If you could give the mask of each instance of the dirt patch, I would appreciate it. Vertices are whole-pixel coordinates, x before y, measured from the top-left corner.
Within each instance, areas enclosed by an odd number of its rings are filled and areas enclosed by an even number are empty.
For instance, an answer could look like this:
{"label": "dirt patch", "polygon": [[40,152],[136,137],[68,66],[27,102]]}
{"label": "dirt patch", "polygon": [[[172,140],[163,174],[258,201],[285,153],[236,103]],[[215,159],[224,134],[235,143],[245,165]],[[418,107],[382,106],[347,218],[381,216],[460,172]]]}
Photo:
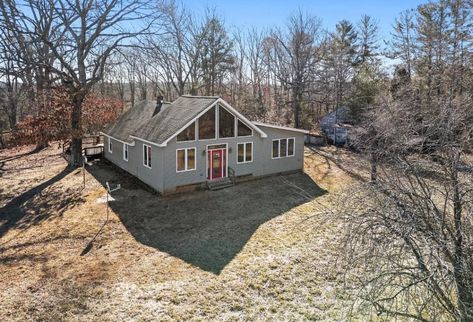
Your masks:
{"label": "dirt patch", "polygon": [[[244,183],[219,191],[201,191],[164,198],[150,192],[132,177],[105,162],[98,162],[87,169],[85,188],[82,182],[82,170],[70,171],[55,146],[36,153],[30,153],[31,146],[21,149],[0,151],[0,274],[1,316],[7,320],[156,320],[255,320],[341,320],[346,312],[346,300],[340,291],[343,286],[342,273],[336,262],[342,227],[326,211],[337,194],[353,182],[363,177],[363,162],[347,151],[338,151],[328,148],[317,150],[306,149],[305,174],[272,177]],[[78,256],[106,219],[106,205],[96,201],[105,195],[104,183],[108,181],[113,185],[121,183],[122,189],[113,194],[114,201],[110,202],[110,219],[86,256]]]}

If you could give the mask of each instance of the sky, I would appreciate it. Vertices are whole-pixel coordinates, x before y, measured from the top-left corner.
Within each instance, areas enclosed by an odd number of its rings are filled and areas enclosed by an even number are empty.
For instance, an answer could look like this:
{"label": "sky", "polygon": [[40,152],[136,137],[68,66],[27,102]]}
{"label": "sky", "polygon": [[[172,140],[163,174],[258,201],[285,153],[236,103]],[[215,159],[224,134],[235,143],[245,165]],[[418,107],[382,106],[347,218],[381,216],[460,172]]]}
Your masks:
{"label": "sky", "polygon": [[286,22],[289,15],[301,9],[321,19],[323,27],[328,30],[333,30],[336,23],[344,18],[355,23],[360,19],[361,15],[366,14],[372,16],[377,20],[380,27],[380,36],[384,39],[389,38],[392,27],[395,18],[403,10],[416,8],[419,4],[426,3],[427,0],[354,0],[291,0],[287,1],[279,0],[182,0],[186,7],[197,13],[201,13],[205,12],[205,8],[215,8],[218,14],[224,17],[227,26],[231,27],[244,28],[248,27],[267,28],[274,26],[281,26]]}

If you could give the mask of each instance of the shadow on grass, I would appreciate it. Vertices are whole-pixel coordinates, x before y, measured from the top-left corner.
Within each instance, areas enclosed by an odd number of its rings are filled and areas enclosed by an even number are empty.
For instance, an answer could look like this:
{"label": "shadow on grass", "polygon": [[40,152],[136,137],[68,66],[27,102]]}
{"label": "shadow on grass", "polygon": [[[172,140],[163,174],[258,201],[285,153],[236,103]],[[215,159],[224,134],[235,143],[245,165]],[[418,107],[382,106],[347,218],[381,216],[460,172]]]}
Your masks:
{"label": "shadow on grass", "polygon": [[[353,178],[362,182],[367,182],[367,179],[362,176],[354,171],[351,170],[344,166],[343,163],[338,160],[331,155],[320,150],[313,146],[307,146],[308,149],[313,152],[323,157],[326,161],[328,165],[330,165],[329,161],[335,164],[335,166],[336,166],[343,171],[348,175]],[[327,167],[330,168],[330,166]]]}
{"label": "shadow on grass", "polygon": [[19,159],[26,156],[34,154],[40,151],[42,149],[34,148],[33,150],[23,153],[12,156],[7,157],[2,159],[0,159],[0,177],[2,177],[2,176],[5,171],[5,169],[4,168],[6,163],[14,160]]}
{"label": "shadow on grass", "polygon": [[113,194],[115,201],[110,202],[110,206],[128,230],[138,242],[165,252],[201,269],[217,274],[238,254],[260,225],[286,212],[291,209],[325,194],[326,191],[317,186],[310,177],[302,173],[283,176],[276,176],[244,183],[220,191],[200,191],[163,198],[143,189],[136,179],[107,162],[103,161],[89,168],[90,173],[103,185],[108,181],[113,184],[121,183],[122,189]]}
{"label": "shadow on grass", "polygon": [[59,185],[54,185],[74,170],[70,167],[66,167],[58,174],[46,181],[28,190],[9,201],[4,207],[0,208],[0,239],[12,228],[24,229],[37,224],[53,216],[61,215],[65,211],[73,207],[78,203],[82,201],[82,198],[77,190],[72,188],[64,189]]}

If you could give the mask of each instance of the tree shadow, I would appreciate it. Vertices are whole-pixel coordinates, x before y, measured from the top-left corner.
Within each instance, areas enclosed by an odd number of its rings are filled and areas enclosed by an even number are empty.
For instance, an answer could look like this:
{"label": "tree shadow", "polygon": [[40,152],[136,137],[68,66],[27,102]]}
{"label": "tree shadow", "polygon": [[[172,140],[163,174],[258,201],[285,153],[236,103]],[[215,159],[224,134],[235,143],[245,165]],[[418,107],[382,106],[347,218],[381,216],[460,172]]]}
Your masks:
{"label": "tree shadow", "polygon": [[309,176],[303,173],[270,177],[239,184],[229,188],[217,191],[199,191],[168,197],[162,197],[142,189],[137,179],[110,164],[102,163],[89,168],[90,173],[104,186],[107,180],[113,184],[121,183],[122,189],[113,194],[114,201],[110,201],[110,206],[137,241],[183,260],[206,271],[218,274],[238,254],[260,225],[285,213],[289,210],[323,195],[326,191],[317,186]]}
{"label": "tree shadow", "polygon": [[322,151],[316,148],[311,146],[307,146],[308,149],[313,152],[323,157],[327,162],[329,165],[329,161],[333,163],[340,169],[346,173],[346,174],[355,179],[362,182],[368,182],[368,180],[364,177],[358,173],[349,169],[345,166],[338,160],[329,154]]}
{"label": "tree shadow", "polygon": [[7,157],[2,159],[0,159],[0,164],[3,163],[12,161],[16,159],[17,159],[30,155],[34,154],[41,151],[42,149],[37,148],[33,148],[33,149],[27,152],[19,154],[12,156]]}
{"label": "tree shadow", "polygon": [[77,189],[69,188],[64,189],[61,185],[54,185],[74,170],[70,167],[66,167],[58,174],[46,181],[28,190],[9,201],[4,207],[0,208],[0,239],[12,228],[20,229],[24,229],[37,224],[53,216],[62,215],[66,210],[71,208],[83,200],[81,193]]}

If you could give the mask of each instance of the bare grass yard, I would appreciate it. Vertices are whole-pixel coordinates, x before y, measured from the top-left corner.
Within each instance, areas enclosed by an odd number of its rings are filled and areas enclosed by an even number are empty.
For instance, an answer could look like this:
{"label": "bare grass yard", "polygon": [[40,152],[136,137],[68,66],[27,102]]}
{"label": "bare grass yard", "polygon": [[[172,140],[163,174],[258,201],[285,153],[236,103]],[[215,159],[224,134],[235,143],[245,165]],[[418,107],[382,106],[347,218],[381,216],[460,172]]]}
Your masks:
{"label": "bare grass yard", "polygon": [[[0,151],[0,316],[4,320],[258,320],[344,320],[350,303],[345,295],[342,264],[337,263],[343,227],[328,211],[338,195],[353,183],[366,177],[362,161],[350,152],[333,148],[305,149],[305,173],[273,177],[244,183],[219,191],[200,191],[168,197],[158,196],[147,189],[135,179],[106,162],[98,162],[87,168],[86,187],[82,186],[82,170],[69,170],[56,145],[36,153],[31,153],[32,147]],[[113,185],[121,183],[122,189],[113,194],[114,201],[110,202],[110,219],[87,255],[79,255],[106,219],[106,205],[97,201],[105,195],[104,185],[107,180]]]}

